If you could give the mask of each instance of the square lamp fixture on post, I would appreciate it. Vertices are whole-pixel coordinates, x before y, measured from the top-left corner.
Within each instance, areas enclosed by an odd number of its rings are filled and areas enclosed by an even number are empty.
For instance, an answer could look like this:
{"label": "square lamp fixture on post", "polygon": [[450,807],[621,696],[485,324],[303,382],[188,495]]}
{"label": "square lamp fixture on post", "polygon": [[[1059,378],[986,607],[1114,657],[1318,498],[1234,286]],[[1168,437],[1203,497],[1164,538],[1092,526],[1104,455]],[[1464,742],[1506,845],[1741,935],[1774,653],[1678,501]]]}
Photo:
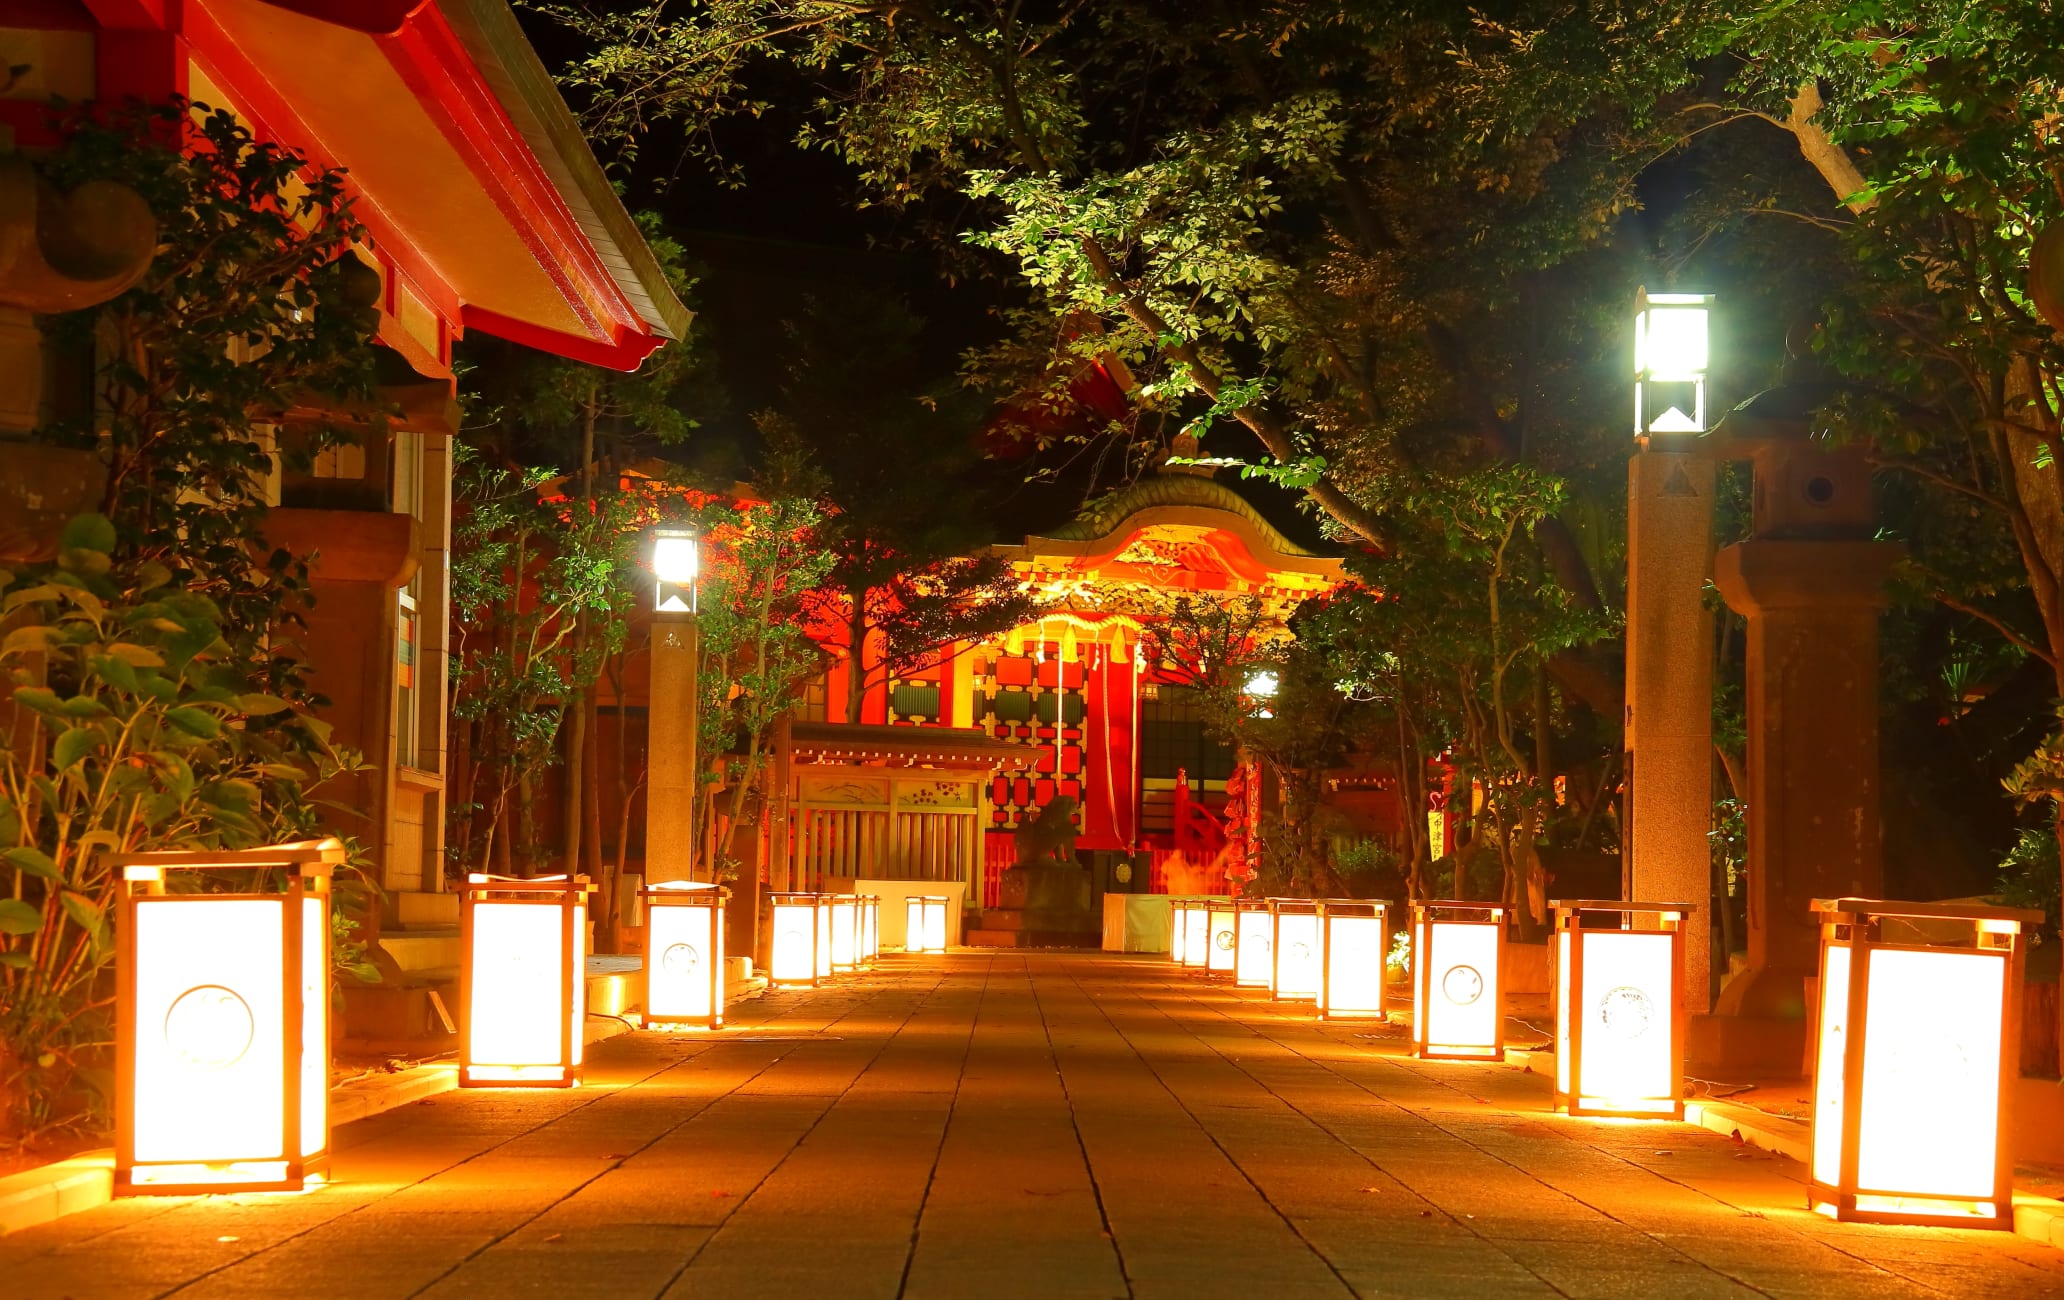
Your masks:
{"label": "square lamp fixture on post", "polygon": [[1379,1018],[1385,1014],[1386,961],[1389,944],[1389,903],[1369,900],[1331,899],[1317,902],[1321,950],[1321,968],[1317,1010],[1326,1019]]}
{"label": "square lamp fixture on post", "polygon": [[1271,996],[1278,1001],[1316,1001],[1321,983],[1320,946],[1320,925],[1317,903],[1307,899],[1280,898],[1271,900]]}
{"label": "square lamp fixture on post", "polygon": [[819,915],[825,900],[819,894],[790,892],[769,894],[772,916],[772,950],[768,974],[771,983],[782,986],[813,986],[820,982],[820,971],[824,964],[819,955],[821,929]]}
{"label": "square lamp fixture on post", "polygon": [[1702,434],[1707,428],[1706,391],[1710,356],[1709,325],[1714,295],[1685,293],[1650,294],[1644,289],[1637,294],[1635,333],[1635,436],[1640,441]]}
{"label": "square lamp fixture on post", "polygon": [[1207,975],[1234,975],[1237,961],[1237,924],[1238,910],[1235,900],[1229,897],[1210,897],[1205,900],[1206,936],[1204,970]]}
{"label": "square lamp fixture on post", "polygon": [[645,1026],[684,1025],[714,1029],[722,1027],[724,983],[724,919],[729,890],[697,882],[671,881],[640,889],[639,896],[645,907],[647,953],[643,968],[643,1019]]}
{"label": "square lamp fixture on post", "polygon": [[579,1085],[584,1050],[586,921],[588,900],[595,887],[585,875],[519,879],[476,873],[468,875],[461,896],[461,1031],[460,1086],[570,1087]]}
{"label": "square lamp fixture on post", "polygon": [[[142,853],[112,858],[123,877],[116,940],[116,1195],[301,1189],[326,1173],[329,1153],[329,953],[331,872],[347,858],[340,841],[330,839],[238,851]],[[205,878],[178,873],[221,872],[235,892],[199,892]],[[173,881],[195,884],[195,889],[167,891]]]}
{"label": "square lamp fixture on post", "polygon": [[2019,1069],[2022,933],[2043,920],[2042,911],[1841,898],[1813,902],[1823,928],[1809,1205],[1839,1220],[2013,1228],[2013,1160],[2008,1146],[2009,1106]]}
{"label": "square lamp fixture on post", "polygon": [[1413,971],[1414,993],[1413,1050],[1422,1059],[1504,1059],[1503,971],[1505,948],[1505,907],[1485,903],[1428,900],[1413,904]]}
{"label": "square lamp fixture on post", "polygon": [[905,951],[911,953],[943,954],[947,947],[947,925],[950,900],[944,896],[922,896],[914,895],[907,898]]}
{"label": "square lamp fixture on post", "polygon": [[1273,924],[1268,900],[1263,898],[1241,898],[1236,901],[1234,982],[1236,986],[1264,988],[1271,982],[1273,963],[1271,959]]}
{"label": "square lamp fixture on post", "polygon": [[1557,1071],[1554,1105],[1574,1116],[1602,1116],[1683,1118],[1682,1069],[1686,1023],[1682,1000],[1684,928],[1691,904],[1573,900],[1554,902],[1557,975]]}

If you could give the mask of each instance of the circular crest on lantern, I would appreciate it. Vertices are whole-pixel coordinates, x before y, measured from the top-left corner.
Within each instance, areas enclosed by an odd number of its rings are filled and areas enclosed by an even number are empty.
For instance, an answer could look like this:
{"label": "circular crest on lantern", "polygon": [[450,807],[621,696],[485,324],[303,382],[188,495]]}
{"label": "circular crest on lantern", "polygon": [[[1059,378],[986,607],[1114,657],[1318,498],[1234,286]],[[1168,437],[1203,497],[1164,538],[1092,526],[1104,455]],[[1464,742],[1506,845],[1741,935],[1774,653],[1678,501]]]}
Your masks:
{"label": "circular crest on lantern", "polygon": [[218,1072],[236,1065],[250,1049],[255,1035],[255,1020],[246,1000],[229,988],[214,984],[202,984],[189,989],[172,1002],[164,1017],[164,1039],[176,1059],[193,1069]]}
{"label": "circular crest on lantern", "polygon": [[662,954],[661,963],[664,969],[671,973],[685,976],[693,973],[701,963],[700,953],[693,945],[683,942],[678,942],[668,946]]}
{"label": "circular crest on lantern", "polygon": [[1132,865],[1128,862],[1121,861],[1113,868],[1113,874],[1116,881],[1121,884],[1130,883],[1132,879]]}
{"label": "circular crest on lantern", "polygon": [[1653,1004],[1647,993],[1633,986],[1621,985],[1606,991],[1597,1002],[1598,1018],[1606,1030],[1614,1036],[1626,1040],[1638,1038],[1647,1032],[1654,1018]]}
{"label": "circular crest on lantern", "polygon": [[1446,971],[1442,978],[1441,986],[1444,997],[1450,1002],[1459,1006],[1468,1006],[1479,1000],[1484,990],[1484,982],[1480,972],[1466,964],[1457,964]]}
{"label": "circular crest on lantern", "polygon": [[1234,931],[1229,929],[1218,931],[1213,938],[1214,946],[1221,951],[1229,951],[1234,948],[1236,940]]}

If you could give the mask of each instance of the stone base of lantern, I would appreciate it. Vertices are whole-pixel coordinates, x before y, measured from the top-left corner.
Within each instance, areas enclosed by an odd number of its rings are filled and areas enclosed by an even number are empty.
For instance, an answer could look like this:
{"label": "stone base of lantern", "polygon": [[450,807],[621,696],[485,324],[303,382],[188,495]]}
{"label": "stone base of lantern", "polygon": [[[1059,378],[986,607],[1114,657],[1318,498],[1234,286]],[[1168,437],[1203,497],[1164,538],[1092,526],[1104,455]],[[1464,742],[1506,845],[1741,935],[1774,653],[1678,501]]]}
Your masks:
{"label": "stone base of lantern", "polygon": [[1689,1016],[1687,1022],[1684,1069],[1697,1076],[1727,1079],[1807,1077],[1808,1024],[1802,1020],[1709,1014]]}

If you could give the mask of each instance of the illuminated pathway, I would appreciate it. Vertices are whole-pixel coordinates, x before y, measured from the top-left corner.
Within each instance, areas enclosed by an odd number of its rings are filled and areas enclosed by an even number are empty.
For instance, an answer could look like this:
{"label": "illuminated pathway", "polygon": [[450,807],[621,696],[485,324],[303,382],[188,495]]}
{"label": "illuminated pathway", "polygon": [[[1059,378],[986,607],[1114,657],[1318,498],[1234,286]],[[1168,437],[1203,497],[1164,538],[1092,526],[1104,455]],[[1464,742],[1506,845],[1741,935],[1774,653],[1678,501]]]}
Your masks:
{"label": "illuminated pathway", "polygon": [[0,1240],[0,1296],[430,1296],[923,1298],[1429,1296],[2064,1296],[2064,1254],[2005,1233],[1841,1226],[1805,1213],[1794,1166],[1691,1126],[1570,1120],[1545,1114],[1546,1084],[1514,1069],[1401,1060],[1398,1038],[1327,1027],[1135,957],[970,954],[887,961],[883,972],[818,992],[778,994],[744,1004],[718,1037],[627,1035],[595,1049],[588,1087],[573,1092],[453,1092],[340,1131],[339,1184],[306,1196],[121,1202]]}

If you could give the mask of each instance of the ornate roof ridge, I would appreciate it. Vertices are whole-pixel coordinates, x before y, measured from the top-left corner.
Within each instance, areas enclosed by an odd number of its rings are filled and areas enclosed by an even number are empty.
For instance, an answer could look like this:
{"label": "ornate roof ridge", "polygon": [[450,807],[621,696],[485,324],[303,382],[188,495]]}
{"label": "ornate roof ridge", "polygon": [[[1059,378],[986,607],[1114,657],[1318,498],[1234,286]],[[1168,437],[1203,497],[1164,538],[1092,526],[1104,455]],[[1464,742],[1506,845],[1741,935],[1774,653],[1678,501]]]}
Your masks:
{"label": "ornate roof ridge", "polygon": [[1145,476],[1128,487],[1088,503],[1071,522],[1042,536],[1050,540],[1088,542],[1113,536],[1128,517],[1147,509],[1158,507],[1190,507],[1221,510],[1236,515],[1254,527],[1269,546],[1285,556],[1312,559],[1338,558],[1310,550],[1290,540],[1236,489],[1207,476],[1163,472]]}

